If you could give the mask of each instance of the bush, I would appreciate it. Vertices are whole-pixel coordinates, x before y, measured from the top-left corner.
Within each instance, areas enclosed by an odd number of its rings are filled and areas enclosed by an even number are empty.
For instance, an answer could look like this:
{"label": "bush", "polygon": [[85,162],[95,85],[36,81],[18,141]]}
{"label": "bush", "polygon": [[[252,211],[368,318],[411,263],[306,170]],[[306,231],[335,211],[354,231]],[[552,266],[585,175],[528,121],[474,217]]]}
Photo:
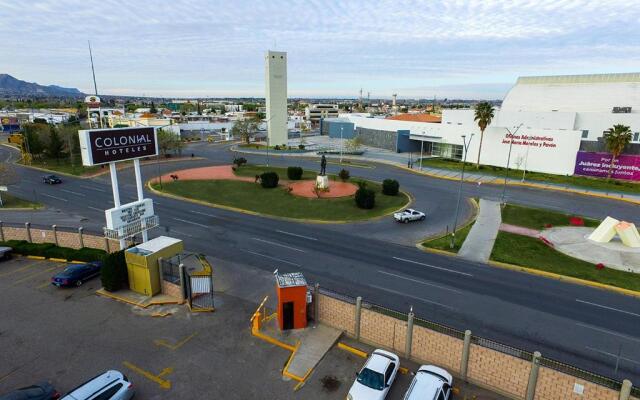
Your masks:
{"label": "bush", "polygon": [[101,261],[106,254],[103,250],[89,248],[75,249],[57,246],[51,243],[32,243],[22,240],[10,240],[4,243],[0,242],[0,246],[7,246],[13,248],[15,254],[30,255],[51,258],[57,258],[69,261]]}
{"label": "bush", "polygon": [[291,166],[287,168],[287,175],[290,180],[299,180],[301,179],[303,174],[303,170],[301,167]]}
{"label": "bush", "polygon": [[103,265],[101,269],[101,281],[104,289],[110,292],[116,291],[120,289],[124,286],[128,286],[128,274],[124,251],[124,249],[110,254],[105,257]]}
{"label": "bush", "polygon": [[274,148],[274,150],[280,150],[280,146],[279,145],[275,145]]}
{"label": "bush", "polygon": [[367,188],[365,183],[360,183],[358,189],[355,194],[355,200],[357,207],[364,209],[372,209],[375,205],[375,192],[372,190]]}
{"label": "bush", "polygon": [[271,172],[265,172],[260,175],[261,184],[263,188],[273,188],[277,187],[279,181],[279,177],[277,173],[273,172],[269,171]]}
{"label": "bush", "polygon": [[350,178],[350,174],[348,170],[344,169],[340,169],[342,170],[339,173],[339,178],[344,182],[345,182]]}
{"label": "bush", "polygon": [[305,145],[303,144],[299,144],[298,147],[299,150],[303,150],[305,149]]}
{"label": "bush", "polygon": [[399,184],[397,180],[389,179],[385,179],[383,182],[382,186],[382,190],[383,194],[391,196],[395,196],[398,194],[399,190]]}
{"label": "bush", "polygon": [[236,157],[235,159],[234,157],[233,164],[236,165],[238,167],[240,167],[246,164],[247,162],[246,158],[242,157]]}

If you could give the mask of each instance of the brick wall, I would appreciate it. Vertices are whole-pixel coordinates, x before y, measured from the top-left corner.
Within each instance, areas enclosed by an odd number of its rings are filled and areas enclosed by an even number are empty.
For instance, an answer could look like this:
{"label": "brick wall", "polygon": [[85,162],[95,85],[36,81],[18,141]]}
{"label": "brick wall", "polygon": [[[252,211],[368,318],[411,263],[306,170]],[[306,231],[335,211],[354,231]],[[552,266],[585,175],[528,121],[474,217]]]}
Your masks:
{"label": "brick wall", "polygon": [[[468,370],[468,379],[472,382],[515,399],[523,399],[526,393],[531,366],[531,362],[471,343]],[[540,367],[536,391],[535,400],[616,400],[620,397],[617,391],[561,373],[545,367]],[[414,325],[412,344],[412,359],[417,362],[441,366],[455,374],[460,372],[463,341],[421,326]],[[361,340],[372,345],[393,350],[400,355],[404,355],[407,326],[408,322],[364,308],[361,311],[361,324],[360,328]],[[344,331],[353,337],[355,318],[355,305],[323,294],[318,297],[319,321]],[[575,383],[585,386],[583,394],[579,395],[573,393]]]}
{"label": "brick wall", "polygon": [[[57,237],[59,246],[79,249],[81,246],[78,232],[68,232],[57,230]],[[32,243],[55,243],[55,237],[52,229],[30,228]],[[4,236],[4,240],[28,240],[28,237],[26,228],[6,227],[1,228]],[[104,237],[85,233],[83,233],[83,241],[84,247],[106,250]],[[112,252],[119,250],[119,241],[115,240],[109,240],[109,250]]]}

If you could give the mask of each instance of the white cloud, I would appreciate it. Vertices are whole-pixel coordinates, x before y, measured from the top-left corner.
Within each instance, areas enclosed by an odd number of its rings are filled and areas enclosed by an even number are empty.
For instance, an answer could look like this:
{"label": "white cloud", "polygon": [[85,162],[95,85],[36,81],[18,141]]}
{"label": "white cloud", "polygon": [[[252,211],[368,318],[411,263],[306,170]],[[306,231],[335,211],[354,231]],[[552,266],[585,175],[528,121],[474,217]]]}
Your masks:
{"label": "white cloud", "polygon": [[289,87],[291,95],[355,95],[359,88],[381,93],[400,88],[411,90],[477,83],[512,82],[519,75],[541,73],[623,72],[636,69],[640,58],[640,35],[636,28],[640,10],[636,2],[612,0],[605,5],[586,0],[438,1],[378,1],[274,0],[266,2],[246,1],[189,1],[149,2],[48,0],[23,2],[0,0],[0,37],[4,38],[0,70],[27,80],[73,86],[88,91],[92,86],[86,44],[87,38],[92,40],[99,90],[107,93],[193,95],[263,95],[262,53],[268,48],[276,47],[289,53]]}

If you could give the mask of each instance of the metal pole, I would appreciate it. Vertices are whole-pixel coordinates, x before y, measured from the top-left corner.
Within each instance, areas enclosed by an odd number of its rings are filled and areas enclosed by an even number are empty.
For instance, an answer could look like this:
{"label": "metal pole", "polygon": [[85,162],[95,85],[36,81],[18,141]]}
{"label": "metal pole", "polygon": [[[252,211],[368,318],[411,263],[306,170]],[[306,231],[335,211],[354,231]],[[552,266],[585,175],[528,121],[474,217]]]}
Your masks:
{"label": "metal pole", "polygon": [[405,358],[409,359],[411,356],[412,342],[412,338],[414,321],[414,317],[413,308],[411,307],[410,311],[408,314],[407,324],[407,328],[405,344]]}
{"label": "metal pole", "polygon": [[420,163],[419,170],[422,171],[423,156],[424,140],[421,140],[421,146],[420,159]]}
{"label": "metal pole", "polygon": [[[114,207],[120,207],[121,205],[120,201],[118,184],[117,171],[115,162],[109,163],[112,188],[114,203]],[[125,240],[120,238],[119,242],[120,246],[120,251],[126,248]]]}
{"label": "metal pole", "polygon": [[342,164],[343,160],[343,126],[341,126],[340,129],[341,129],[340,142],[340,164]]}
{"label": "metal pole", "polygon": [[501,201],[502,204],[505,204],[506,187],[508,178],[508,173],[511,153],[514,136],[518,131],[523,124],[521,123],[516,129],[513,134],[508,128],[506,128],[510,135],[510,143],[507,162],[505,173],[503,189]]}
{"label": "metal pole", "polygon": [[267,152],[266,165],[268,168],[269,164],[269,152],[270,142],[269,133],[267,130]]}
{"label": "metal pole", "polygon": [[360,340],[360,329],[361,315],[362,297],[360,296],[359,295],[356,299],[355,315],[354,326],[354,335],[356,340]]}
{"label": "metal pole", "polygon": [[[134,161],[134,167],[136,183],[138,201],[142,201],[144,199],[143,188],[140,165],[140,159],[135,158]],[[142,239],[143,243],[148,241],[148,233],[146,229],[146,223],[144,220],[141,222],[143,231],[142,232]]]}
{"label": "metal pole", "polygon": [[528,400],[533,400],[535,396],[535,391],[536,389],[540,364],[541,353],[536,350],[533,355],[531,366],[530,374],[527,387],[525,399]]}
{"label": "metal pole", "polygon": [[157,174],[158,176],[159,186],[162,191],[162,177],[160,173],[159,157],[159,153],[156,157]]}
{"label": "metal pole", "polygon": [[453,226],[450,243],[450,248],[453,249],[455,245],[455,233],[457,226],[457,221],[459,213],[459,209],[461,198],[461,193],[462,187],[464,180],[464,175],[466,163],[466,159],[470,143],[474,134],[471,134],[467,143],[466,139],[466,135],[462,135],[463,142],[464,146],[464,150],[462,170],[457,199],[456,209]]}

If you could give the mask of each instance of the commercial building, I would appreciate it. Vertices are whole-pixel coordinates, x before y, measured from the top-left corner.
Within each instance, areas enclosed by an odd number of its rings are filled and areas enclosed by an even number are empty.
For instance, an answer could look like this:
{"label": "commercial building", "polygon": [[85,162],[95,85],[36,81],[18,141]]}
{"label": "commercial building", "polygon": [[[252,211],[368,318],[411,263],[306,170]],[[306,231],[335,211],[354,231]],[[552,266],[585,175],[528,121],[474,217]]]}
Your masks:
{"label": "commercial building", "polygon": [[[606,175],[610,161],[603,139],[603,133],[615,124],[628,125],[632,131],[632,141],[615,167],[613,177],[623,179],[640,180],[640,73],[521,77],[505,97],[501,108],[496,110],[492,123],[485,129],[480,162],[484,164],[505,167],[511,147],[510,168],[566,175],[578,174],[597,176]],[[478,158],[480,132],[472,110],[443,110],[442,123],[431,123],[361,117],[342,114],[339,121],[324,120],[326,124],[350,122],[366,144],[375,145],[395,151],[415,151],[416,147],[425,154],[461,160],[464,156],[462,134],[468,139],[473,134],[466,159],[474,163]],[[409,131],[409,145],[403,142]]]}
{"label": "commercial building", "polygon": [[287,110],[287,52],[267,51],[265,58],[265,78],[266,116],[268,135],[270,145],[280,145],[288,143],[288,138],[287,121],[288,117]]}
{"label": "commercial building", "polygon": [[309,104],[305,109],[305,116],[306,120],[311,122],[315,124],[319,123],[321,119],[328,118],[337,118],[339,115],[339,108],[337,104]]}

